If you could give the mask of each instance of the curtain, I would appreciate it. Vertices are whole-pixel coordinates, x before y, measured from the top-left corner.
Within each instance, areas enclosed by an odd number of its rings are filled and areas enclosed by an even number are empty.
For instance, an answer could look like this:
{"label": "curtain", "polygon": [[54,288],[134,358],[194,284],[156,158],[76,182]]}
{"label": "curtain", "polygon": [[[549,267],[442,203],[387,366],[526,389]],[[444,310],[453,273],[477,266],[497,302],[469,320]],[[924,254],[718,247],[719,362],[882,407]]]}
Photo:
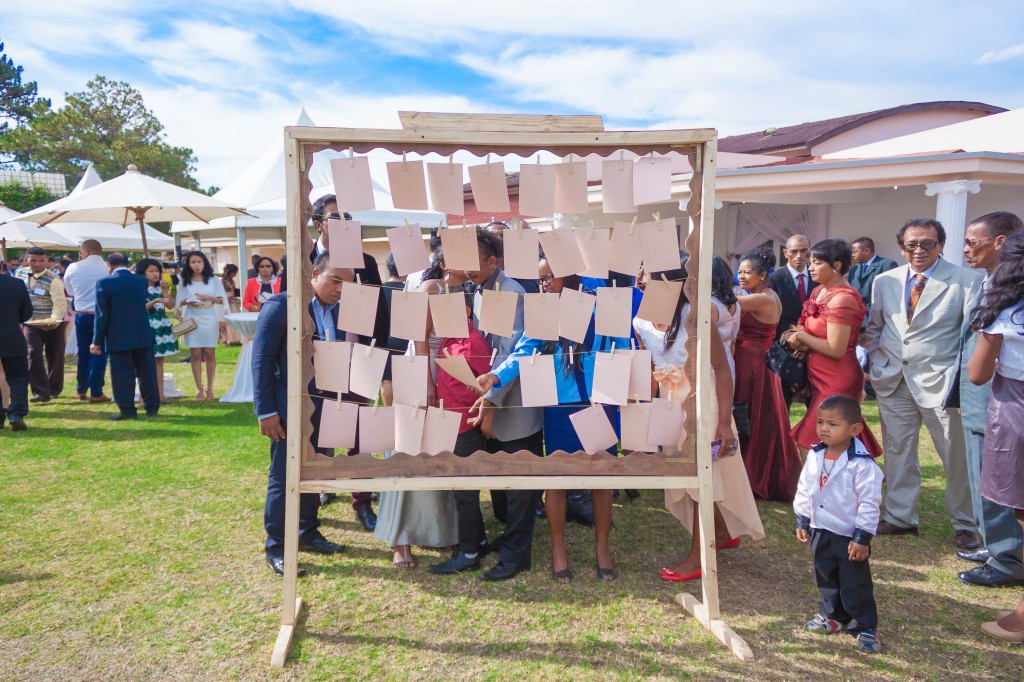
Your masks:
{"label": "curtain", "polygon": [[746,203],[738,206],[735,236],[730,260],[770,240],[780,244],[795,234],[806,234],[812,244],[825,238],[828,218],[828,205],[802,205]]}

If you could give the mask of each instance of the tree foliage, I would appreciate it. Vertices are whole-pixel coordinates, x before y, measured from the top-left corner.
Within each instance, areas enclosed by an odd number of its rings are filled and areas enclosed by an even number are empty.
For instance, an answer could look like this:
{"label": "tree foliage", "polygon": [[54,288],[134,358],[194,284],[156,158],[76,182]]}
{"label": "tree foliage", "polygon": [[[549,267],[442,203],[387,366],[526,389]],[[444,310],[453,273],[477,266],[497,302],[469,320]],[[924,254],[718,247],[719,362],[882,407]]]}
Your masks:
{"label": "tree foliage", "polygon": [[22,213],[55,200],[57,197],[44,186],[34,186],[30,187],[17,182],[0,184],[0,199],[7,208]]}
{"label": "tree foliage", "polygon": [[146,108],[141,94],[127,83],[98,76],[87,83],[85,91],[66,94],[66,104],[58,110],[50,111],[11,131],[8,142],[15,160],[25,170],[65,173],[73,182],[79,178],[90,162],[105,180],[121,174],[133,163],[141,172],[177,185],[198,191],[199,185],[192,176],[196,160],[191,149],[169,145],[165,140],[163,124]]}
{"label": "tree foliage", "polygon": [[24,125],[49,111],[51,104],[50,99],[38,97],[38,87],[35,81],[26,82],[22,81],[23,67],[14,63],[4,50],[4,43],[0,41],[0,165],[5,165],[12,160],[7,148],[7,138],[14,126]]}

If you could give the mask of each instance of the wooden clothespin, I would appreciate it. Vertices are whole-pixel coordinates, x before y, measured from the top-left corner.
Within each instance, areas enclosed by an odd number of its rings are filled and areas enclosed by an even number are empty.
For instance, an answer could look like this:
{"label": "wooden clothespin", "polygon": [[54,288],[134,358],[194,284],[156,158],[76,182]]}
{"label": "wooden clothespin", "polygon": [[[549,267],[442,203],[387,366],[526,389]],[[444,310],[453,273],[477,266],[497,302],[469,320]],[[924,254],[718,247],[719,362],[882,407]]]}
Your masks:
{"label": "wooden clothespin", "polygon": [[379,394],[377,398],[374,402],[372,409],[372,414],[376,416],[380,403],[380,398]]}
{"label": "wooden clothespin", "polygon": [[443,351],[444,355],[449,359],[453,359],[448,348],[444,348]]}
{"label": "wooden clothespin", "polygon": [[403,216],[403,219],[404,225],[406,229],[407,235],[411,237],[412,236],[411,226],[407,218]]}
{"label": "wooden clothespin", "polygon": [[453,155],[452,153],[449,157],[449,161],[448,170],[450,175],[453,175],[454,172]]}
{"label": "wooden clothespin", "polygon": [[350,146],[348,149],[350,165],[350,167],[354,167],[354,151],[353,147]]}
{"label": "wooden clothespin", "polygon": [[591,403],[593,408],[595,412],[600,412],[600,407],[598,403],[592,398],[591,399]]}
{"label": "wooden clothespin", "polygon": [[493,368],[496,357],[498,350],[497,348],[493,348],[492,351],[490,358],[490,364]]}
{"label": "wooden clothespin", "polygon": [[661,232],[662,228],[660,217],[660,212],[653,212],[653,219],[654,221],[657,225],[657,229]]}
{"label": "wooden clothespin", "polygon": [[589,222],[588,230],[589,234],[589,238],[593,240],[595,238],[594,227],[594,221],[591,219]]}
{"label": "wooden clothespin", "polygon": [[624,170],[624,151],[620,149],[619,158],[619,169],[620,171]]}
{"label": "wooden clothespin", "polygon": [[538,154],[536,162],[535,171],[536,176],[541,174],[541,161],[540,154]]}
{"label": "wooden clothespin", "polygon": [[403,171],[407,171],[407,164],[408,166],[407,158],[407,154],[408,153],[404,152],[402,153]]}
{"label": "wooden clothespin", "polygon": [[445,286],[446,302],[450,301],[451,296],[450,291],[449,285],[446,281]]}
{"label": "wooden clothespin", "polygon": [[574,360],[574,343],[570,343],[569,348],[569,352],[570,366],[573,366],[575,361]]}
{"label": "wooden clothespin", "polygon": [[582,301],[582,297],[584,292],[584,288],[582,282],[581,282],[579,286],[578,292],[577,301],[580,302]]}
{"label": "wooden clothespin", "polygon": [[573,154],[571,152],[568,156],[568,162],[569,166],[568,171],[569,174],[573,174],[574,170]]}
{"label": "wooden clothespin", "polygon": [[336,410],[340,411],[342,408],[343,401],[342,399],[342,395],[340,392],[337,394],[336,405]]}
{"label": "wooden clothespin", "polygon": [[444,419],[444,401],[443,399],[439,399],[439,409],[441,412],[441,416],[440,418]]}
{"label": "wooden clothespin", "polygon": [[631,336],[630,341],[630,348],[633,355],[635,355],[636,351],[636,347],[635,340]]}
{"label": "wooden clothespin", "polygon": [[376,338],[372,339],[365,353],[365,357],[369,358],[371,354],[374,349],[376,342]]}
{"label": "wooden clothespin", "polygon": [[612,355],[613,356],[616,349],[616,343],[612,341],[610,355]]}
{"label": "wooden clothespin", "polygon": [[655,162],[653,150],[649,153],[649,157],[651,165],[654,165]]}
{"label": "wooden clothespin", "polygon": [[617,286],[617,282],[614,278],[612,281],[613,299],[617,300],[618,296]]}
{"label": "wooden clothespin", "polygon": [[417,400],[414,407],[413,408],[413,419],[415,420],[418,416],[420,408],[422,404],[421,401]]}
{"label": "wooden clothespin", "polygon": [[530,361],[530,365],[533,366],[536,358],[538,354],[538,350],[535,348],[531,357]]}
{"label": "wooden clothespin", "polygon": [[[485,174],[489,174],[491,158],[491,154],[489,153],[488,153],[485,160]],[[492,223],[493,221],[493,216],[492,218]]]}
{"label": "wooden clothespin", "polygon": [[638,218],[635,214],[631,221],[629,234],[631,235],[634,234],[635,229],[637,224]]}
{"label": "wooden clothespin", "polygon": [[357,271],[355,275],[357,287],[357,293],[360,294],[362,293],[362,289],[361,276]]}

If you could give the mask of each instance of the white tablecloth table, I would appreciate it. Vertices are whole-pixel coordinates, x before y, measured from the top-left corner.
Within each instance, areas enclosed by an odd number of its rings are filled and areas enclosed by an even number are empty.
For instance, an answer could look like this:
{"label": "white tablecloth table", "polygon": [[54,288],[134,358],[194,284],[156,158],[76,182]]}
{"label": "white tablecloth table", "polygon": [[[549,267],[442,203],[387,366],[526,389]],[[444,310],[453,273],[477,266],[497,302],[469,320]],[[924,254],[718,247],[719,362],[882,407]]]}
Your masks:
{"label": "white tablecloth table", "polygon": [[251,345],[259,313],[247,312],[225,314],[225,321],[240,334],[243,340],[242,350],[239,355],[235,377],[231,389],[220,398],[220,402],[238,403],[254,401],[254,390],[251,366]]}

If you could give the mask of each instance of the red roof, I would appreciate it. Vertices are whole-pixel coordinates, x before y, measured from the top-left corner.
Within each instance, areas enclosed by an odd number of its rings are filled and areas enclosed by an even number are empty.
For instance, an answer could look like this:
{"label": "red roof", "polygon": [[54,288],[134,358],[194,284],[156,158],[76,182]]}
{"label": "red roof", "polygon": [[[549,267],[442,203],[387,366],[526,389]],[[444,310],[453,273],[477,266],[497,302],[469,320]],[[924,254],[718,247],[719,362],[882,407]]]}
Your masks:
{"label": "red roof", "polygon": [[811,147],[838,135],[873,121],[909,112],[943,109],[981,111],[987,114],[1000,113],[1008,110],[1003,108],[978,102],[952,101],[937,101],[904,105],[880,110],[745,134],[721,138],[718,144],[719,151],[744,153],[771,153],[793,148]]}

